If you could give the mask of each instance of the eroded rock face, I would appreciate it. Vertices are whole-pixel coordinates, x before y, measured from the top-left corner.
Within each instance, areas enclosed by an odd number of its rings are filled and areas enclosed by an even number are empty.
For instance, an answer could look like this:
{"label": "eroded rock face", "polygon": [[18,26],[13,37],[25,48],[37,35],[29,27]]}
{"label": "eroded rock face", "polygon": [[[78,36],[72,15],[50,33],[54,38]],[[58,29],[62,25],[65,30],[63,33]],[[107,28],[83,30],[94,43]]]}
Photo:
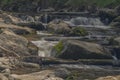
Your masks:
{"label": "eroded rock face", "polygon": [[[68,40],[64,41],[60,44],[54,47],[53,52],[53,54],[56,54],[54,55],[61,58],[70,59],[106,59],[110,58],[108,59],[112,58],[110,52],[106,49],[100,45],[99,44],[87,42],[75,40]],[[61,51],[58,50],[62,49],[61,50]]]}
{"label": "eroded rock face", "polygon": [[11,77],[12,77],[16,80],[63,80],[63,79],[55,76],[53,71],[49,70],[45,70],[43,71],[34,73],[21,75],[12,74]]}
{"label": "eroded rock face", "polygon": [[1,34],[0,35],[0,51],[1,55],[5,56],[3,55],[9,56],[7,55],[16,56],[23,56],[30,55],[29,49],[28,46],[29,41],[25,38],[21,36],[15,34],[11,31],[7,30],[3,30]]}

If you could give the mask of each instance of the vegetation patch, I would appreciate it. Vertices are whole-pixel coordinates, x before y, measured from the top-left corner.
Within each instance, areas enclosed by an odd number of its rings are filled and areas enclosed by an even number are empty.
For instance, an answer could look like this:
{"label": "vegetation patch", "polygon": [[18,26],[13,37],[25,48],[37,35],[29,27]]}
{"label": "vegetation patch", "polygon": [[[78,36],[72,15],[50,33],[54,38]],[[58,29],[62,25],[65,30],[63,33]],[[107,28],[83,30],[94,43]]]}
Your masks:
{"label": "vegetation patch", "polygon": [[63,50],[64,46],[61,40],[55,47],[54,45],[54,49],[58,52],[56,53],[59,53]]}
{"label": "vegetation patch", "polygon": [[84,28],[78,27],[74,27],[76,28],[73,28],[70,34],[74,36],[83,36],[88,35],[88,33]]}

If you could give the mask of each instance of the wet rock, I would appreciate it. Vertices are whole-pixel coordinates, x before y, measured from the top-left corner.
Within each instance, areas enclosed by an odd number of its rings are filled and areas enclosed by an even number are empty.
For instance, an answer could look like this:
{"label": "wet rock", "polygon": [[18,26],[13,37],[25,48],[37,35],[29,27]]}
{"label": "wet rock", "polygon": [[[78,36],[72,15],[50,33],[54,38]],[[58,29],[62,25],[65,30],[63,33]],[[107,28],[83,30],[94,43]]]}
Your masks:
{"label": "wet rock", "polygon": [[59,68],[61,69],[56,69],[55,72],[54,72],[57,77],[60,77],[64,79],[68,77],[71,73],[71,72],[64,68]]}
{"label": "wet rock", "polygon": [[98,44],[94,43],[87,42],[75,40],[64,40],[61,42],[57,44],[59,45],[56,45],[51,53],[57,57],[63,58],[66,59],[110,59],[112,58],[110,53],[108,49],[105,48]]}
{"label": "wet rock", "polygon": [[17,23],[17,25],[22,26],[27,26],[36,30],[45,30],[45,26],[40,22],[36,23],[38,22],[28,22],[26,23]]}

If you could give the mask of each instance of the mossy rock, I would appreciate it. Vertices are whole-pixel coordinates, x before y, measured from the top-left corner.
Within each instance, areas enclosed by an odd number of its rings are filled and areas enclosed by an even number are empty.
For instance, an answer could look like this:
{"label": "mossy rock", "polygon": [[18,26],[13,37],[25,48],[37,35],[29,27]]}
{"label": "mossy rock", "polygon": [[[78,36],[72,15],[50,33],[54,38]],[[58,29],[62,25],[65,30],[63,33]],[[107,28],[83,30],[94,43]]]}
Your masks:
{"label": "mossy rock", "polygon": [[73,28],[70,34],[70,35],[75,36],[83,36],[88,35],[88,33],[84,28],[80,27],[77,27]]}
{"label": "mossy rock", "polygon": [[53,50],[52,50],[56,58],[57,57],[65,59],[71,59],[75,60],[82,59],[112,59],[111,54],[109,51],[109,50],[98,44],[94,43],[87,42],[75,40],[63,40],[63,41],[58,43],[54,48]]}
{"label": "mossy rock", "polygon": [[57,53],[58,56],[64,48],[63,42],[61,41],[55,46],[54,47],[54,48]]}

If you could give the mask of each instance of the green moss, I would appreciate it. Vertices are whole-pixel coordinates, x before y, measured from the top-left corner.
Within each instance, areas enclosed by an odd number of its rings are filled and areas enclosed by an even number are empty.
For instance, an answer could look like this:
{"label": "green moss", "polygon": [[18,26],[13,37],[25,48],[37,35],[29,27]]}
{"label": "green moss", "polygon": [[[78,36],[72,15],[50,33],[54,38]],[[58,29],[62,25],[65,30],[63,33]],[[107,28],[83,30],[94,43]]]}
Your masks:
{"label": "green moss", "polygon": [[58,52],[56,53],[60,53],[63,49],[64,47],[62,41],[61,41],[55,46],[54,45],[54,49]]}
{"label": "green moss", "polygon": [[71,35],[76,36],[84,36],[88,34],[88,33],[84,28],[78,27],[76,27],[72,29]]}

